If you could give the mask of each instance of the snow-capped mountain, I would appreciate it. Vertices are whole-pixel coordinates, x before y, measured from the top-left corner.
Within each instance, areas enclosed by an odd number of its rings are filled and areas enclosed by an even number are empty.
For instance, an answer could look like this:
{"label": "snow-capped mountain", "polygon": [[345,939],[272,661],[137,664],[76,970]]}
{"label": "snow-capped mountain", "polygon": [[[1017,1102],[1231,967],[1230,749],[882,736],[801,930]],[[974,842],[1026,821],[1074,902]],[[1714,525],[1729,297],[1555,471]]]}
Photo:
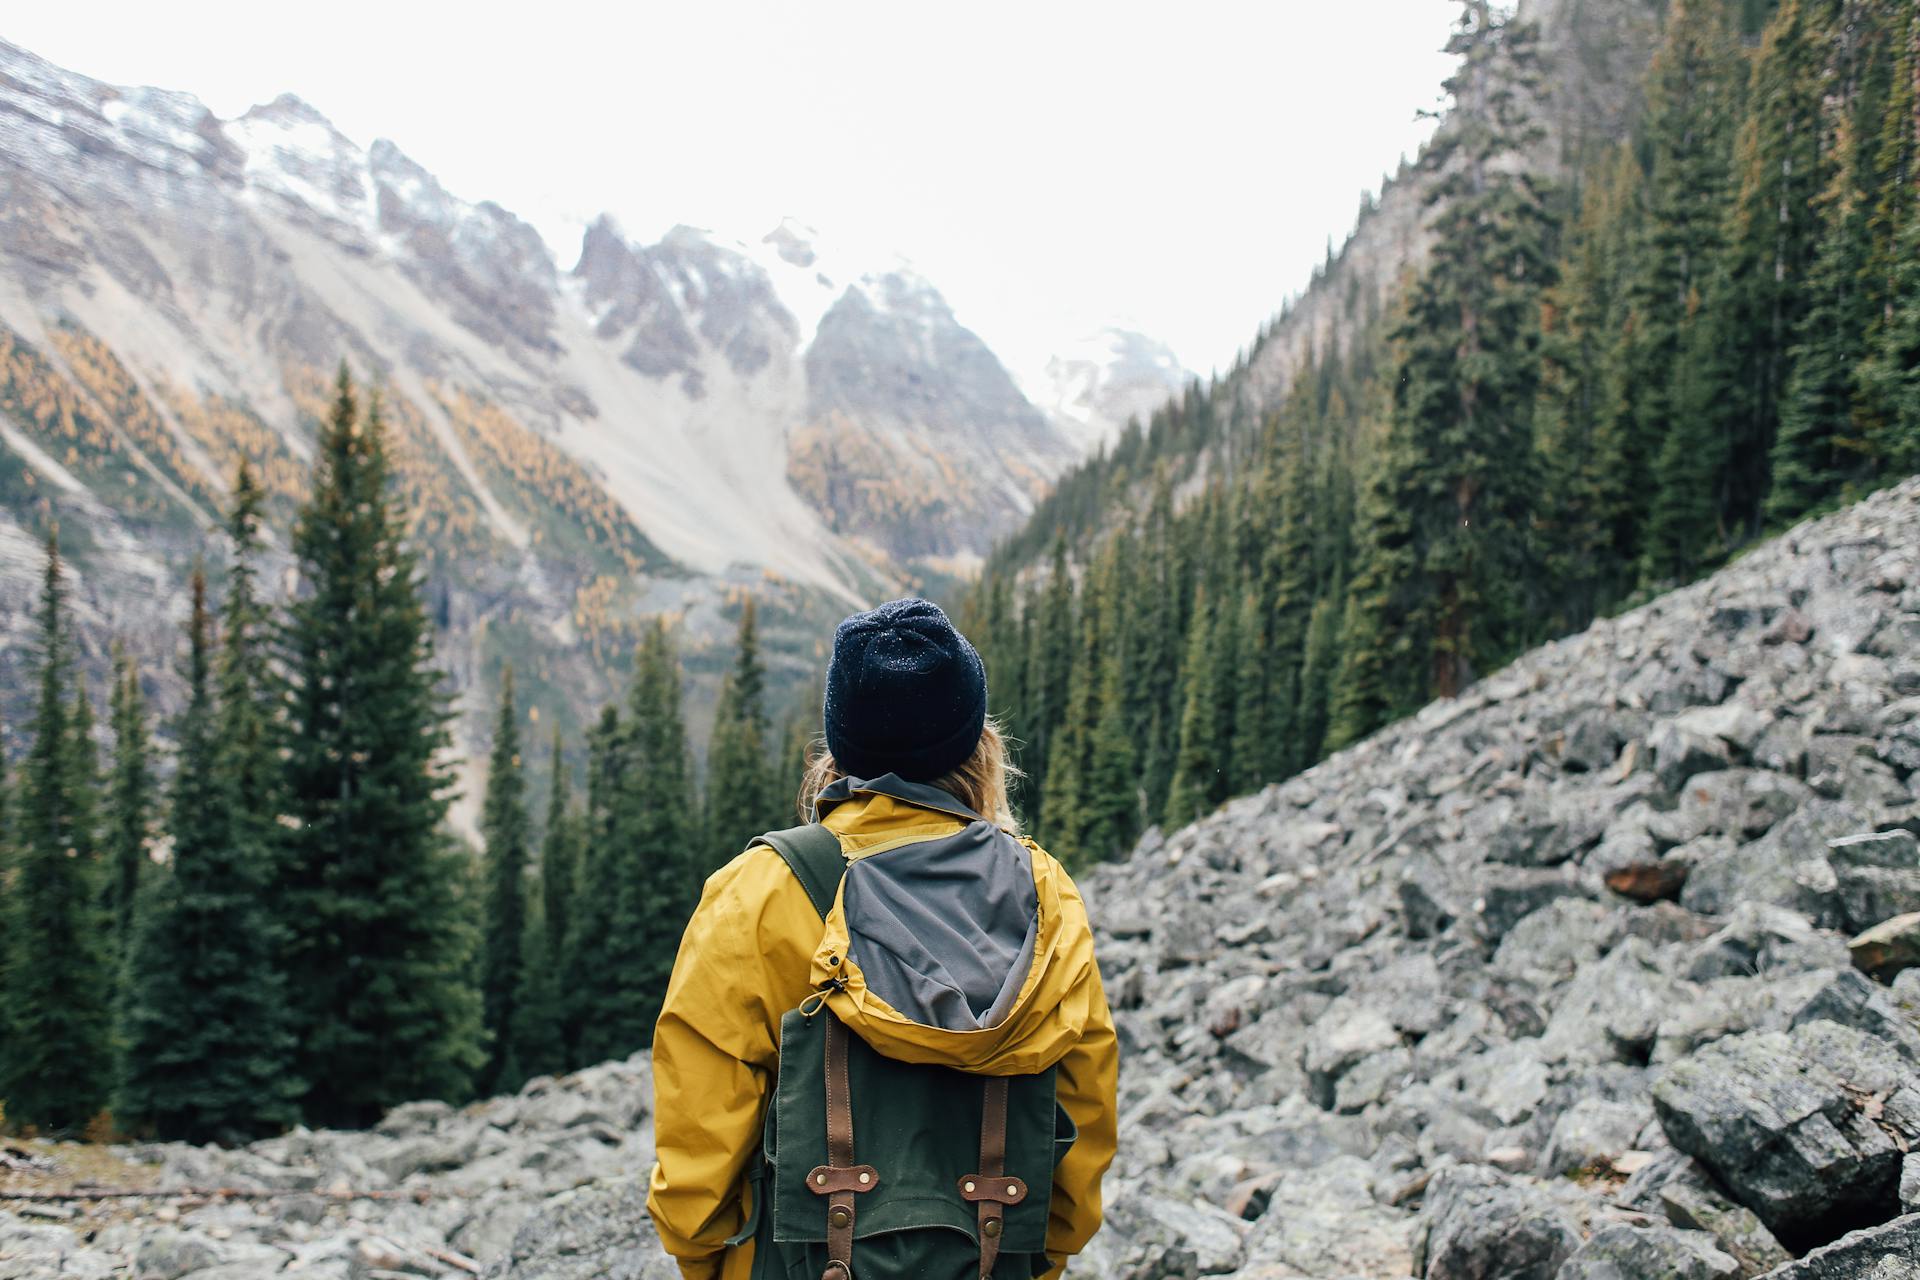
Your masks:
{"label": "snow-capped mountain", "polygon": [[1166,344],[1131,329],[1109,325],[1053,353],[1043,367],[1020,378],[1028,396],[1075,445],[1082,456],[1109,442],[1133,419],[1144,427],[1153,411],[1192,376]]}
{"label": "snow-capped mountain", "polygon": [[223,120],[188,94],[94,82],[0,40],[0,641],[0,690],[15,690],[41,531],[58,518],[79,575],[78,607],[92,643],[125,631],[155,656],[170,649],[183,576],[222,507],[233,469],[243,457],[266,477],[280,528],[303,490],[313,428],[340,360],[384,387],[400,480],[413,509],[457,680],[470,686],[504,656],[531,662],[579,707],[606,690],[605,668],[646,612],[681,611],[697,651],[734,587],[753,582],[799,640],[834,612],[976,556],[1019,519],[1088,438],[1033,407],[986,344],[958,321],[936,287],[900,261],[861,266],[822,251],[812,230],[790,220],[749,241],[678,227],[653,244],[634,243],[610,217],[592,223],[567,270],[532,227],[495,203],[460,199],[388,140],[362,147],[291,95]]}

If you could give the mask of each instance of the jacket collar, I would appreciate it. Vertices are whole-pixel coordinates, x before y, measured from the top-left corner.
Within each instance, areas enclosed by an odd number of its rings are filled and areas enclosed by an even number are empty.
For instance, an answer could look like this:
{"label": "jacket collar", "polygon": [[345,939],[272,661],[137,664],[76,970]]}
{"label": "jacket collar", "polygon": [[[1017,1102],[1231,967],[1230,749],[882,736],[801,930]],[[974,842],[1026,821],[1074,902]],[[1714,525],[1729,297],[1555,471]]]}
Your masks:
{"label": "jacket collar", "polygon": [[919,807],[959,818],[969,822],[987,820],[944,790],[925,784],[906,781],[891,772],[870,780],[840,778],[823,789],[816,802],[814,818],[818,822],[832,808],[857,796],[881,795]]}

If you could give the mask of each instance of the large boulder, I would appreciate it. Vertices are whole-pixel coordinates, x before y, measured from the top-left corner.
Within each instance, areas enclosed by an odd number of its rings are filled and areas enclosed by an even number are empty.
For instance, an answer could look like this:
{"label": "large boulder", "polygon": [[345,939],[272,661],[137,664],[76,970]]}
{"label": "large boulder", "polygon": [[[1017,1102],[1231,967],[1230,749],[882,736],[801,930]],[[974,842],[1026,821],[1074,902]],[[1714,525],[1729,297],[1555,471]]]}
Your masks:
{"label": "large boulder", "polygon": [[1743,1274],[1738,1260],[1719,1249],[1711,1235],[1659,1226],[1639,1227],[1616,1225],[1598,1230],[1560,1267],[1555,1280],[1635,1280],[1658,1277],[1662,1280],[1735,1280]]}
{"label": "large boulder", "polygon": [[1428,1188],[1416,1258],[1424,1280],[1552,1280],[1580,1244],[1580,1237],[1563,1209],[1544,1190],[1480,1166],[1454,1166],[1437,1173]]}
{"label": "large boulder", "polygon": [[1920,1078],[1893,1047],[1851,1028],[1816,1020],[1782,1032],[1753,1032],[1725,1038],[1668,1067],[1653,1084],[1654,1108],[1672,1145],[1698,1159],[1789,1248],[1802,1249],[1827,1242],[1851,1227],[1883,1221],[1896,1211],[1901,1153],[1920,1137]]}
{"label": "large boulder", "polygon": [[1910,1214],[1877,1226],[1856,1231],[1768,1274],[1770,1280],[1920,1280],[1920,1214]]}

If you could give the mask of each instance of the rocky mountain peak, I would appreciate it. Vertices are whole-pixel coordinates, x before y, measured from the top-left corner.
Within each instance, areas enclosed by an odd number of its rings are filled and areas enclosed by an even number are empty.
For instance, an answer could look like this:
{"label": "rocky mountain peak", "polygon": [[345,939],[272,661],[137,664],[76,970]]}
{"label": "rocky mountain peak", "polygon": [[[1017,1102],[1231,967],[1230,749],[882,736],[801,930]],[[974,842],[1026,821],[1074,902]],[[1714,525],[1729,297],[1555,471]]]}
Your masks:
{"label": "rocky mountain peak", "polygon": [[1085,453],[1112,440],[1131,419],[1142,424],[1192,377],[1169,346],[1135,330],[1108,325],[1051,355],[1042,369],[1021,379],[1029,397],[1058,426],[1072,435]]}
{"label": "rocky mountain peak", "polygon": [[791,265],[802,268],[812,267],[819,258],[812,246],[817,234],[809,227],[790,217],[785,219],[764,237],[762,243],[772,245],[780,258]]}

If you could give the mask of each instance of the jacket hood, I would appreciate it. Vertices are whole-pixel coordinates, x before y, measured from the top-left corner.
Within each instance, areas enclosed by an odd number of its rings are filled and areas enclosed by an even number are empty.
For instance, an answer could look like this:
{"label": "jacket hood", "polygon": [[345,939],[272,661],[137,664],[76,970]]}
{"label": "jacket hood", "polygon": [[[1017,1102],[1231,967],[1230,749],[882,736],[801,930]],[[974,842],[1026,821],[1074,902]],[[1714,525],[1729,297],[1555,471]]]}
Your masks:
{"label": "jacket hood", "polygon": [[1034,843],[1001,830],[943,792],[888,776],[868,782],[845,779],[821,795],[820,814],[850,860],[811,963],[810,982],[832,1012],[877,1051],[896,1060],[944,1065],[982,1075],[1035,1074],[1055,1064],[1075,1046],[1097,1015],[1100,1003],[1091,932],[1078,891],[1059,864]]}

